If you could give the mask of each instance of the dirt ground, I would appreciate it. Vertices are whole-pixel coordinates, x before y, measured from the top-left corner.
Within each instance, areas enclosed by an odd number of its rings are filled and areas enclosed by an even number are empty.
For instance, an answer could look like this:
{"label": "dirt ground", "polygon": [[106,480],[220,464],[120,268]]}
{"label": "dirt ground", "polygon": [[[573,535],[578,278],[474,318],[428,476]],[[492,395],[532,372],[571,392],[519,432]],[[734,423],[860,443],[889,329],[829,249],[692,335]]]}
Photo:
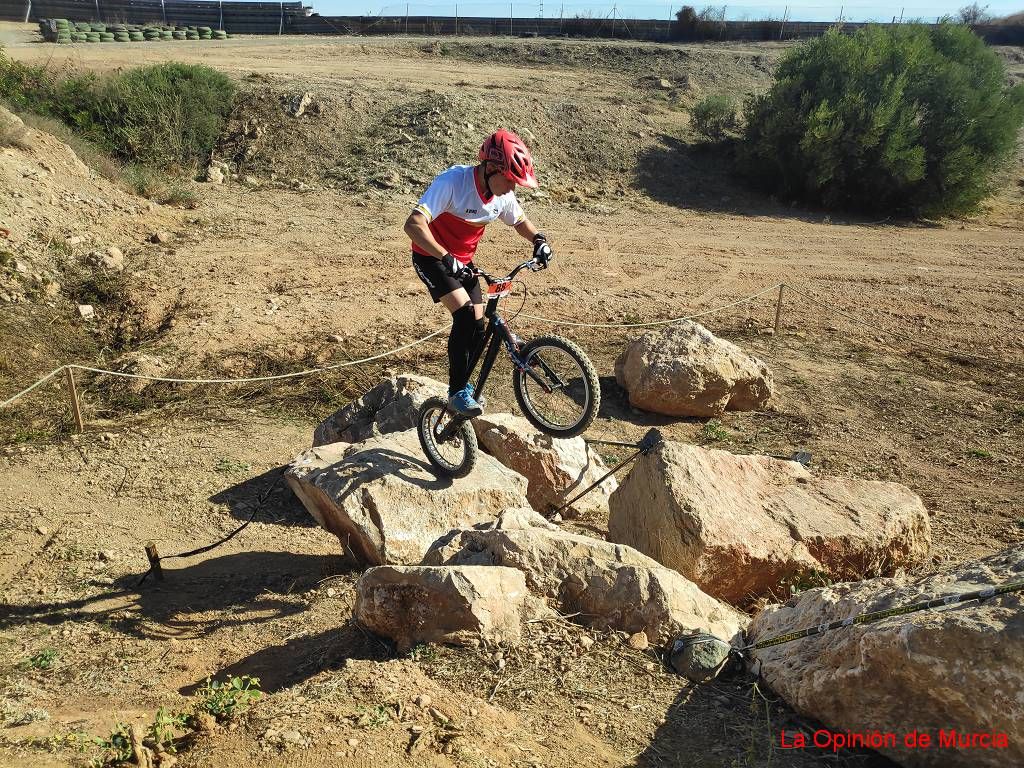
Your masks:
{"label": "dirt ground", "polygon": [[[693,144],[684,107],[701,93],[727,89],[739,96],[765,86],[783,45],[664,46],[537,41],[257,38],[144,46],[44,45],[23,25],[0,25],[0,41],[13,59],[102,70],[172,59],[206,63],[236,76],[246,95],[221,154],[243,159],[238,182],[198,185],[200,202],[189,211],[132,202],[90,178],[17,175],[8,182],[36,208],[9,209],[33,270],[58,269],[45,259],[83,259],[89,249],[115,244],[126,253],[133,325],[150,331],[116,336],[107,317],[85,325],[67,298],[4,304],[0,396],[7,397],[76,353],[107,365],[128,352],[145,352],[165,374],[236,376],[290,371],[374,354],[447,326],[446,312],[430,303],[410,268],[403,219],[433,173],[454,162],[472,162],[471,148],[488,127],[505,121],[536,136],[543,193],[523,199],[528,215],[552,237],[554,268],[529,277],[522,315],[511,322],[524,338],[554,329],[583,345],[602,376],[603,407],[591,436],[633,440],[655,425],[669,437],[752,453],[812,452],[812,471],[902,482],[920,495],[932,515],[934,569],[1024,541],[1021,498],[1024,426],[1024,166],[1019,159],[983,212],[969,219],[931,222],[870,221],[778,205],[723,174],[714,153]],[[443,343],[433,341],[391,358],[294,383],[214,388],[151,387],[140,395],[83,376],[86,434],[71,437],[60,389],[48,386],[7,411],[27,425],[0,454],[0,589],[5,608],[0,619],[0,765],[84,765],[96,752],[75,734],[107,735],[116,721],[149,723],[158,707],[184,708],[207,676],[259,675],[266,695],[237,728],[204,735],[179,756],[178,765],[566,766],[587,760],[606,766],[888,765],[879,756],[780,752],[778,730],[810,727],[765,691],[741,680],[689,688],[656,656],[567,623],[537,626],[522,649],[420,649],[401,659],[350,622],[355,574],[342,570],[337,541],[316,527],[282,482],[282,468],[309,443],[317,421],[392,369],[443,377]],[[727,415],[719,424],[661,418],[632,409],[613,379],[613,360],[636,329],[577,328],[566,322],[638,323],[702,313],[706,327],[768,361],[779,391],[768,411]],[[254,522],[229,543],[197,557],[167,561],[167,580],[143,582],[145,541],[171,554],[217,540],[254,514]],[[495,226],[487,233],[478,261],[496,273],[529,255],[513,231]],[[513,406],[505,369],[499,369],[488,397],[491,409]],[[299,120],[287,115],[281,105],[309,90],[319,109]],[[76,233],[90,238],[57,254],[37,245],[45,231],[62,242]],[[1024,74],[1024,50],[1002,49],[1014,79]],[[59,343],[40,331],[49,322],[82,340]],[[780,335],[772,336],[778,283],[785,283]],[[118,201],[114,211],[82,206],[89,195]],[[25,663],[50,648],[56,652],[48,669]],[[39,162],[5,149],[4,162]],[[148,242],[158,228],[173,234],[168,243]],[[245,133],[255,120],[264,129],[258,142]],[[426,693],[441,716],[414,702]],[[507,305],[510,318],[524,298],[519,292]],[[608,521],[586,520],[592,535]]]}

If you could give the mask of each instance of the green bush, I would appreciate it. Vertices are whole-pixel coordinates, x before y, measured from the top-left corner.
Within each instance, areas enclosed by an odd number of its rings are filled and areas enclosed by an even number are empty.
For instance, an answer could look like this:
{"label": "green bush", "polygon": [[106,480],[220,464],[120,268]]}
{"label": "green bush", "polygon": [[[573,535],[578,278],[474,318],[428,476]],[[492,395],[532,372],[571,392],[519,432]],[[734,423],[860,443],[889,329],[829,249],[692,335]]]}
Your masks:
{"label": "green bush", "polygon": [[743,169],[779,195],[832,208],[919,215],[957,214],[972,211],[990,190],[993,174],[1011,156],[1024,116],[1024,86],[1008,87],[1002,61],[964,26],[944,24],[935,28],[908,24],[892,28],[871,26],[847,37],[835,30],[788,52],[777,69],[775,83],[768,93],[750,100],[744,109],[745,133],[739,154]]}
{"label": "green bush", "polygon": [[718,94],[706,96],[696,103],[690,111],[693,128],[706,139],[716,141],[723,139],[730,132],[737,128],[736,104],[729,96]]}
{"label": "green bush", "polygon": [[226,76],[206,66],[171,63],[149,66],[102,77],[27,65],[8,59],[0,52],[0,97],[18,110],[29,111],[59,119],[79,135],[103,148],[123,161],[154,165],[173,165],[193,169],[205,161],[219,136],[232,106],[235,86]]}

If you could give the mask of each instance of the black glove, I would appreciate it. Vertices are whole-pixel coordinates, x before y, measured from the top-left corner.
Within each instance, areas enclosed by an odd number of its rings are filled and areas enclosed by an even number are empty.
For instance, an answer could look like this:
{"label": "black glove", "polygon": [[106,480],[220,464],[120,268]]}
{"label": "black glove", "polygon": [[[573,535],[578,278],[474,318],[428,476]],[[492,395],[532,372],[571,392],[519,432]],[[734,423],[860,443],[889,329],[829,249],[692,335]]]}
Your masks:
{"label": "black glove", "polygon": [[461,282],[469,278],[472,274],[470,269],[457,260],[450,254],[446,254],[440,259],[442,267],[446,274]]}
{"label": "black glove", "polygon": [[546,236],[542,233],[536,233],[533,238],[534,246],[533,257],[541,268],[546,268],[549,262],[553,257],[553,252],[546,240]]}

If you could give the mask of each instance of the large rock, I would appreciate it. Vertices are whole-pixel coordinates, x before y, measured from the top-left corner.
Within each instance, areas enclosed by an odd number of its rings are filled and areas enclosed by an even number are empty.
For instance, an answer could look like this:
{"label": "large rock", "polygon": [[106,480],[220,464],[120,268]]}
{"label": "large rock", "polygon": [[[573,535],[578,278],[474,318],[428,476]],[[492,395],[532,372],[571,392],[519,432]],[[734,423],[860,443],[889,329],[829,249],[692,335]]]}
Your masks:
{"label": "large rock", "polygon": [[360,565],[418,564],[433,542],[453,529],[494,520],[498,512],[510,506],[526,506],[526,480],[488,456],[482,454],[472,474],[456,481],[436,477],[423,455],[414,429],[353,443],[336,443],[308,450],[296,458],[284,474],[291,488],[322,527],[338,536],[347,555]]}
{"label": "large rock", "polygon": [[[502,464],[528,478],[527,497],[531,506],[539,512],[546,513],[558,507],[607,473],[608,468],[596,452],[589,448],[583,438],[557,439],[540,432],[524,418],[509,414],[499,413],[480,416],[472,422],[481,445]],[[608,498],[617,486],[616,478],[610,477],[561,514],[566,517],[589,512],[603,512],[607,510]]]}
{"label": "large rock", "polygon": [[765,407],[772,394],[772,377],[764,362],[747,354],[734,344],[716,337],[698,323],[683,321],[661,330],[648,332],[628,344],[615,362],[615,374],[618,384],[627,390],[631,405],[645,410],[668,415],[709,417],[721,415],[725,410],[754,410]]}
{"label": "large rock", "polygon": [[631,548],[559,530],[530,510],[508,510],[488,529],[457,531],[437,543],[425,557],[424,565],[484,565],[516,568],[525,574],[527,585],[539,595],[556,601],[563,613],[579,613],[584,623],[636,633],[643,630],[654,644],[666,644],[677,635],[694,631],[708,632],[729,641],[738,638],[747,620],[742,614],[703,593],[695,584]]}
{"label": "large rock", "polygon": [[407,374],[403,374],[385,380],[323,421],[315,430],[313,447],[339,442],[356,443],[377,435],[407,430],[415,427],[419,409],[424,401],[434,396],[447,397],[447,386],[431,378]]}
{"label": "large rock", "polygon": [[524,620],[545,613],[545,606],[529,594],[522,572],[511,568],[468,566],[461,567],[381,566],[368,569],[358,581],[354,612],[355,618],[365,627],[396,642],[399,652],[405,652],[417,643],[445,643],[462,644],[478,639],[514,645],[521,639],[521,625]]}
{"label": "large rock", "polygon": [[[981,602],[962,603],[843,628],[753,652],[764,679],[799,713],[819,720],[833,731],[895,733],[896,745],[878,749],[902,765],[942,768],[1024,766],[1024,594],[1013,593]],[[962,566],[950,573],[917,579],[878,579],[809,590],[781,606],[771,606],[758,614],[750,629],[752,641],[765,640],[809,626],[852,618],[860,613],[881,610],[1024,579],[1024,543],[994,555]],[[1008,747],[943,748],[941,738],[949,739],[954,730],[958,737],[984,733],[990,746],[993,734],[1003,734]],[[902,737],[913,730],[931,736],[930,748],[906,748]]]}
{"label": "large rock", "polygon": [[708,593],[737,605],[746,605],[759,596],[785,593],[784,583],[808,571],[819,571],[835,579],[857,579],[870,572],[888,573],[924,561],[930,546],[930,519],[920,499],[905,486],[892,483],[812,476],[802,464],[759,456],[744,456],[668,441],[639,460],[610,499],[609,540],[634,547],[695,582]]}

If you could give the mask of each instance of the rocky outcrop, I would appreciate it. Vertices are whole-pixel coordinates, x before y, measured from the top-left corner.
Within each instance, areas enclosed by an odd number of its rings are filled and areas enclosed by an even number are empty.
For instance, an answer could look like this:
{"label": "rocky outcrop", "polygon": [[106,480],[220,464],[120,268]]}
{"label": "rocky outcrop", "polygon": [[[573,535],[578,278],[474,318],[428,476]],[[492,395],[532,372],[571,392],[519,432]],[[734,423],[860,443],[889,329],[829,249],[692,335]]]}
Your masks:
{"label": "rocky outcrop", "polygon": [[899,568],[923,562],[930,548],[929,518],[921,500],[905,486],[892,483],[814,476],[799,463],[762,456],[744,456],[668,441],[653,452],[640,458],[610,500],[609,540],[634,547],[698,584],[705,592],[736,605],[746,605],[759,596],[786,594],[788,583],[809,572],[820,572],[834,579],[855,579],[871,572],[893,573]]}
{"label": "rocky outcrop", "polygon": [[323,421],[315,430],[313,443],[314,447],[337,442],[356,443],[378,435],[415,428],[419,409],[425,400],[431,397],[447,395],[447,386],[433,379],[409,374],[402,374],[385,380]]}
{"label": "rocky outcrop", "polygon": [[663,645],[679,634],[694,631],[708,632],[729,640],[737,637],[747,621],[742,614],[703,593],[695,584],[631,548],[559,530],[529,511],[509,510],[487,529],[457,531],[439,542],[425,555],[424,564],[508,566],[524,572],[527,585],[538,595],[551,599],[563,613],[579,613],[582,622],[632,633],[644,631],[653,644]]}
{"label": "rocky outcrop", "polygon": [[[878,749],[901,765],[942,768],[1024,765],[1024,596],[1019,591],[980,602],[967,602],[850,626],[753,652],[764,680],[798,712],[820,721],[833,731],[860,733],[877,731],[896,735],[895,744]],[[1024,543],[960,567],[949,573],[914,580],[882,578],[809,590],[783,605],[771,606],[758,614],[749,630],[752,643],[829,622],[1004,583],[1024,581]],[[915,731],[932,739],[928,748],[907,748],[903,736]],[[974,739],[975,747],[959,746]]]}
{"label": "rocky outcrop", "polygon": [[288,484],[322,527],[338,536],[345,553],[358,565],[418,564],[435,540],[452,530],[494,520],[499,512],[511,506],[526,506],[526,480],[488,456],[482,454],[471,474],[460,480],[438,479],[424,458],[414,429],[354,443],[335,443],[310,449],[296,458],[285,472]]}
{"label": "rocky outcrop", "polygon": [[[560,507],[565,502],[607,473],[608,468],[596,452],[589,448],[582,438],[557,439],[540,432],[524,418],[502,413],[481,415],[472,422],[481,446],[504,465],[526,477],[528,481],[527,497],[531,506],[541,514]],[[603,512],[607,510],[609,494],[618,486],[615,477],[610,477],[562,513],[563,517],[571,517],[590,512]]]}
{"label": "rocky outcrop", "polygon": [[708,417],[719,416],[726,410],[754,410],[765,407],[772,395],[772,376],[764,362],[747,354],[734,344],[718,338],[698,323],[683,321],[661,330],[648,332],[628,344],[615,362],[615,374],[618,384],[628,391],[630,403],[637,408],[666,415]]}
{"label": "rocky outcrop", "polygon": [[368,569],[358,581],[354,613],[356,620],[373,632],[395,640],[399,652],[406,652],[417,643],[441,643],[464,644],[478,639],[514,645],[520,641],[522,621],[548,612],[543,603],[532,597],[527,589],[522,572],[511,568],[466,566],[461,567],[381,566]]}

